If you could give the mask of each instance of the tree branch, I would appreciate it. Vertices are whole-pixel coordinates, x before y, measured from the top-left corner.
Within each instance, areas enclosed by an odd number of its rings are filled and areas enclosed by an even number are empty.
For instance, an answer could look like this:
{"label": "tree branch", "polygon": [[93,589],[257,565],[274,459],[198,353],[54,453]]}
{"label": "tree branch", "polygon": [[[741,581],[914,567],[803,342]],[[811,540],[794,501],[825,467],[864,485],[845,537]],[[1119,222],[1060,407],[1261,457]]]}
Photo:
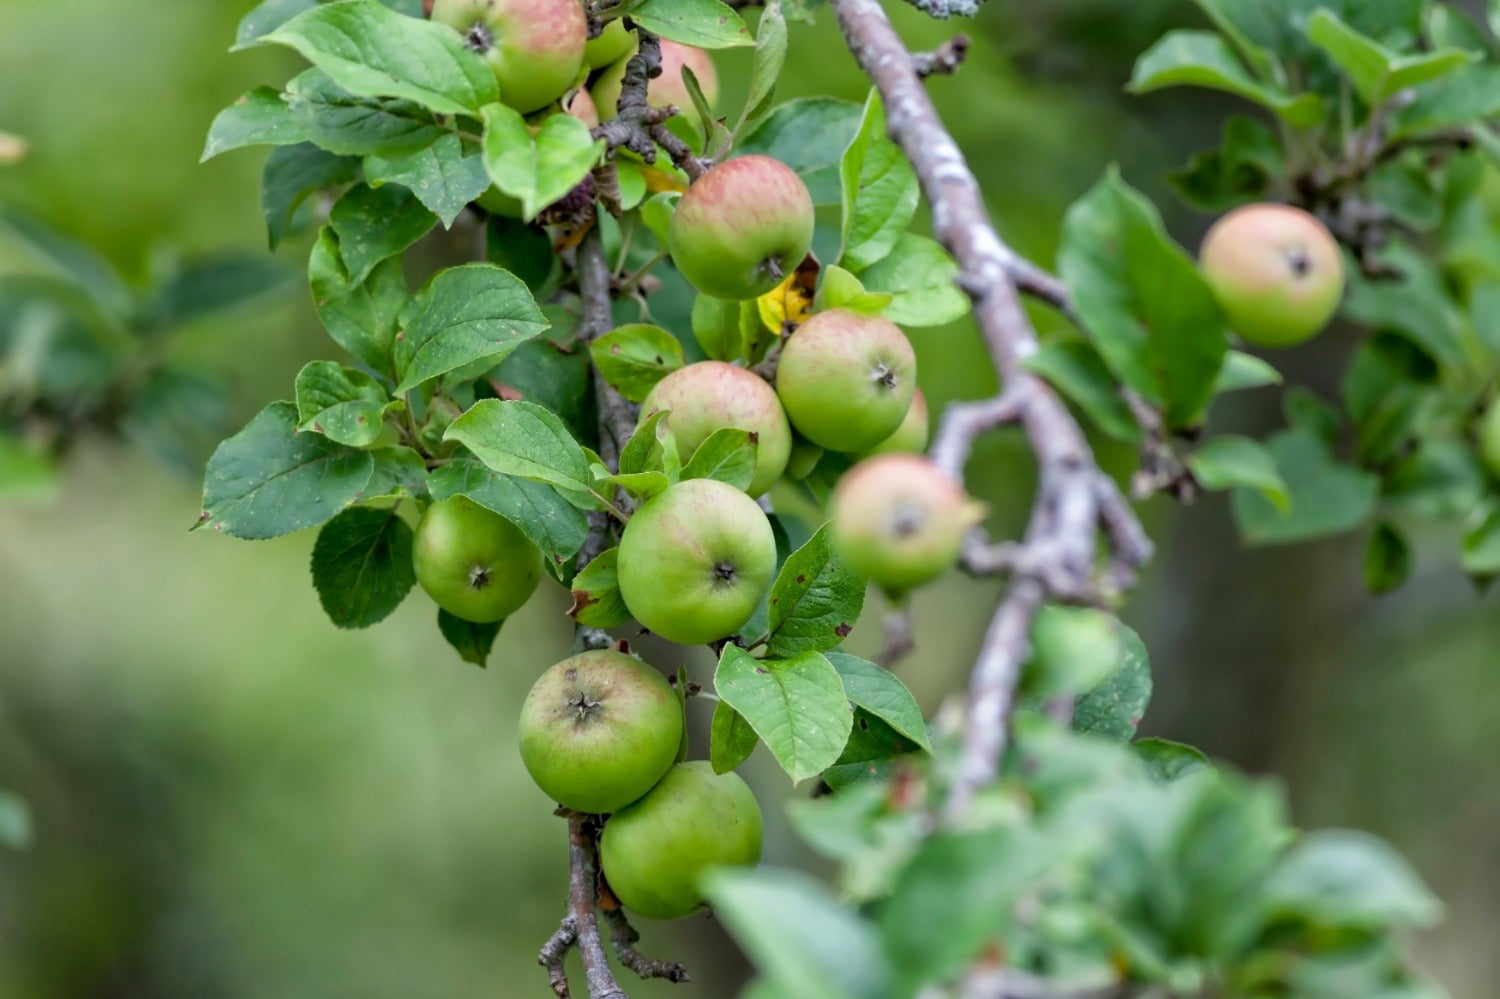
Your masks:
{"label": "tree branch", "polygon": [[943,814],[950,821],[962,816],[976,792],[995,778],[1008,736],[1009,718],[1034,616],[1048,598],[1074,599],[1095,592],[1095,547],[1102,527],[1111,555],[1110,579],[1129,579],[1151,554],[1132,512],[1113,501],[1119,490],[1096,465],[1082,430],[1053,389],[1023,366],[1040,344],[1019,300],[1023,290],[1061,307],[1068,301],[1065,287],[1023,259],[1000,239],[987,215],[977,183],[957,145],[941,123],[912,59],[877,0],[832,0],[848,48],[882,95],[887,117],[887,131],[912,164],[931,208],[935,235],[960,265],[959,283],[972,302],[974,316],[1004,390],[995,400],[957,405],[946,414],[931,454],[939,466],[958,478],[977,435],[1012,421],[1023,427],[1039,466],[1039,489],[1023,541],[996,560],[1012,579],[990,624],[972,674],[962,756]]}
{"label": "tree branch", "polygon": [[666,151],[674,164],[695,180],[707,171],[707,164],[695,157],[686,143],[666,128],[664,122],[679,113],[675,106],[651,107],[648,98],[649,81],[662,73],[660,43],[656,36],[637,25],[638,49],[626,65],[614,118],[601,123],[592,130],[593,137],[604,139],[611,150],[623,147],[635,153],[648,163],[655,163],[657,145]]}

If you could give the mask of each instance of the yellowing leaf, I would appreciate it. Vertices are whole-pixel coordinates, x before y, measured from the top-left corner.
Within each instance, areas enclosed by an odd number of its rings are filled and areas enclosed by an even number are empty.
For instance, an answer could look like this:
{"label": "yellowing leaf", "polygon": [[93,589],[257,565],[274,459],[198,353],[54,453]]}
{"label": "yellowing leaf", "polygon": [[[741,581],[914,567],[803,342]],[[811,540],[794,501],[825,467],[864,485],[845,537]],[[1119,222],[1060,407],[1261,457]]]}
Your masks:
{"label": "yellowing leaf", "polygon": [[810,252],[793,272],[784,279],[776,288],[757,299],[757,306],[760,317],[766,328],[780,336],[805,321],[811,310],[815,295],[816,282],[820,264]]}

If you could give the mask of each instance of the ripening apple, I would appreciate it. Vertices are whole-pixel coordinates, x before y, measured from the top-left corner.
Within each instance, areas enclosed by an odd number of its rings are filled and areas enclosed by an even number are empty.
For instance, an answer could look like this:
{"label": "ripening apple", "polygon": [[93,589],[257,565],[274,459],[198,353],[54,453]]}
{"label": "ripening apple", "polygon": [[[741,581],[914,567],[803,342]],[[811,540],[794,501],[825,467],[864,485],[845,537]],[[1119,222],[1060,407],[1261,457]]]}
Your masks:
{"label": "ripening apple", "polygon": [[694,181],[680,199],[668,229],[668,243],[674,265],[696,289],[713,297],[732,301],[751,299],[769,292],[800,264],[810,248],[814,229],[814,205],[805,184],[795,172],[774,158],[753,154],[725,161]]}
{"label": "ripening apple", "polygon": [[893,433],[883,441],[865,453],[863,457],[889,453],[922,453],[927,446],[930,426],[928,409],[922,392],[918,388],[914,393],[912,402],[903,421]]}
{"label": "ripening apple", "polygon": [[744,492],[722,481],[690,478],[645,501],[627,521],[619,546],[617,575],[620,594],[627,608],[641,625],[672,642],[685,645],[706,643],[732,635],[750,619],[770,584],[776,563],[775,540],[769,521],[760,506]]}
{"label": "ripening apple", "polygon": [[635,36],[626,29],[623,19],[617,18],[607,22],[598,38],[588,40],[585,46],[584,60],[589,69],[600,69],[623,59],[634,50],[636,43]]}
{"label": "ripening apple", "polygon": [[605,823],[600,840],[600,859],[603,875],[616,896],[627,908],[652,919],[672,919],[690,915],[705,903],[699,881],[705,871],[713,867],[754,865],[759,861],[763,843],[763,825],[760,807],[745,781],[733,772],[716,775],[708,761],[691,761],[675,765],[643,798],[613,814]]}
{"label": "ripening apple", "polygon": [[835,547],[850,566],[890,593],[901,594],[935,578],[956,563],[965,534],[983,518],[984,506],[968,497],[963,488],[923,455],[885,454],[858,463],[839,480],[831,499],[831,530]]}
{"label": "ripening apple", "polygon": [[450,26],[461,34],[468,48],[483,56],[498,80],[501,102],[522,113],[535,111],[558,99],[578,80],[583,63],[588,27],[582,4],[576,0],[435,0],[430,19]]}
{"label": "ripening apple", "polygon": [[[707,51],[661,38],[661,74],[649,80],[647,87],[647,103],[653,107],[675,106],[686,115],[693,115],[695,106],[682,75],[683,66],[691,69],[710,108],[716,107],[719,90],[717,73],[711,56]],[[602,116],[606,119],[615,117],[624,76],[629,60],[636,53],[633,38],[629,51],[606,68],[593,83],[592,96]]]}
{"label": "ripening apple", "polygon": [[462,620],[481,623],[503,620],[524,605],[536,588],[542,573],[542,556],[538,548],[510,521],[461,495],[431,504],[419,523],[414,537],[413,564],[418,583],[440,607]]}
{"label": "ripening apple", "polygon": [[792,424],[802,436],[829,450],[858,453],[877,446],[897,431],[908,414],[915,395],[916,358],[912,346],[898,326],[883,317],[837,308],[813,314],[786,340],[777,368],[776,390]]}
{"label": "ripening apple", "polygon": [[563,807],[588,814],[606,814],[624,807],[648,792],[675,763],[682,739],[683,715],[680,702],[664,676],[654,668],[629,655],[610,649],[577,654],[554,665],[537,680],[522,706],[519,726],[520,754],[528,772],[541,790]]}
{"label": "ripening apple", "polygon": [[1336,240],[1322,222],[1304,210],[1285,204],[1262,203],[1239,207],[1219,219],[1206,234],[1200,253],[1200,267],[1232,330],[1251,344],[1267,347],[1291,347],[1312,337],[1326,326],[1336,311],[1343,294],[1345,278],[1342,258]]}
{"label": "ripening apple", "polygon": [[791,430],[775,390],[760,376],[733,364],[712,360],[693,363],[669,374],[653,387],[643,402],[641,414],[643,420],[659,410],[671,411],[665,422],[684,461],[715,431],[729,427],[757,434],[755,475],[746,492],[757,497],[769,489],[785,470],[791,448]]}

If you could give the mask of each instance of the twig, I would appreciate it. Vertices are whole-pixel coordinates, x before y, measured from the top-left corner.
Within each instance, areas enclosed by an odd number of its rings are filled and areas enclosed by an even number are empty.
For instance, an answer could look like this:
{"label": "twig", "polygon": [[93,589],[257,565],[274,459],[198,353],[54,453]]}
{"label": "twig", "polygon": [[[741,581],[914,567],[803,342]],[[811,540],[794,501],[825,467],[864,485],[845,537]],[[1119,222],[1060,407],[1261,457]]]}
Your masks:
{"label": "twig", "polygon": [[888,669],[915,650],[916,645],[912,619],[909,607],[904,602],[891,608],[883,619],[883,643],[874,660],[879,664]]}
{"label": "twig", "polygon": [[665,121],[679,113],[675,106],[651,107],[648,98],[649,81],[662,73],[659,38],[637,25],[638,48],[627,64],[621,83],[615,118],[603,122],[592,130],[593,137],[604,139],[610,151],[622,147],[635,153],[648,163],[655,163],[657,145],[666,151],[674,164],[692,179],[702,176],[708,168],[683,141],[666,128]]}
{"label": "twig", "polygon": [[[584,237],[578,249],[576,265],[581,302],[580,336],[587,345],[613,328],[611,308],[611,274],[597,223]],[[593,375],[599,412],[599,454],[612,471],[618,471],[618,454],[633,433],[637,422],[637,414],[633,405],[611,386],[594,370]]]}
{"label": "twig", "polygon": [[680,963],[662,961],[642,955],[635,947],[640,938],[639,934],[629,922],[620,903],[608,886],[607,882],[601,875],[598,886],[599,912],[610,925],[610,938],[620,963],[634,972],[642,979],[663,978],[675,983],[684,983],[691,980],[686,968]]}
{"label": "twig", "polygon": [[1113,484],[1096,465],[1082,430],[1053,389],[1023,366],[1039,345],[1020,302],[1021,289],[1058,305],[1067,303],[1066,289],[1004,245],[989,220],[976,181],[956,144],[941,123],[914,64],[877,0],[832,0],[847,46],[881,94],[887,114],[887,131],[912,164],[931,208],[935,235],[960,265],[959,283],[972,301],[973,313],[1004,388],[1002,394],[989,402],[967,404],[946,414],[932,453],[935,461],[959,479],[976,435],[1013,420],[1023,427],[1039,466],[1039,489],[1020,549],[1005,549],[1012,579],[991,621],[973,671],[960,765],[942,812],[949,822],[961,816],[978,790],[995,778],[1007,739],[1010,714],[1034,616],[1050,596],[1070,597],[1094,592],[1095,548],[1101,526],[1111,550],[1110,579],[1128,578],[1150,554],[1131,512],[1104,506]]}
{"label": "twig", "polygon": [[577,945],[581,953],[589,999],[629,999],[615,981],[602,942],[596,916],[598,876],[597,827],[592,817],[574,817],[569,819],[570,886],[569,897],[570,912],[578,931]]}
{"label": "twig", "polygon": [[948,40],[931,52],[912,54],[913,68],[920,77],[942,74],[946,75],[955,73],[965,58],[971,42],[966,34],[958,34]]}

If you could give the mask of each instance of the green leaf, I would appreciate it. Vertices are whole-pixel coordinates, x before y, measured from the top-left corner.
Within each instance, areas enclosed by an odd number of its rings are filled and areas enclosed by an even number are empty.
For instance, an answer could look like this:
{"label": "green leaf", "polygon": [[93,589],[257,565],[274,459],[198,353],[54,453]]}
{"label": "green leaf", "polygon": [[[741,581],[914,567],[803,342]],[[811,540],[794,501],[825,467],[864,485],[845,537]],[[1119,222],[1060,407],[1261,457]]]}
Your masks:
{"label": "green leaf", "polygon": [[1023,366],[1044,378],[1086,414],[1100,430],[1116,440],[1137,445],[1141,439],[1141,429],[1125,402],[1114,377],[1096,349],[1088,342],[1080,340],[1049,342],[1023,361]]}
{"label": "green leaf", "polygon": [[1410,547],[1404,535],[1390,523],[1382,522],[1376,525],[1367,544],[1365,555],[1364,575],[1366,588],[1371,594],[1382,595],[1400,587],[1410,576],[1413,558]]}
{"label": "green leaf", "polygon": [[1210,213],[1221,213],[1243,204],[1264,199],[1268,196],[1272,180],[1286,172],[1280,141],[1273,130],[1259,121],[1236,115],[1227,119],[1220,148],[1198,153],[1186,167],[1168,176],[1168,180],[1181,198],[1194,207]]}
{"label": "green leaf", "polygon": [[481,111],[484,124],[483,160],[490,177],[500,190],[522,201],[524,219],[530,221],[545,208],[569,193],[587,176],[602,155],[604,140],[594,140],[587,125],[570,115],[552,115],[546,118],[534,139],[519,113],[502,104],[490,104]]}
{"label": "green leaf", "polygon": [[750,757],[760,740],[754,730],[737,711],[722,700],[716,703],[712,719],[710,737],[710,761],[715,773],[722,774],[732,771]]}
{"label": "green leaf", "polygon": [[854,572],[835,552],[827,525],[788,557],[773,584],[770,595],[770,638],[767,649],[769,655],[784,658],[810,651],[826,651],[837,647],[849,633],[862,611],[866,588],[866,580]]}
{"label": "green leaf", "polygon": [[319,524],[361,499],[374,471],[374,459],[368,451],[347,448],[316,434],[297,434],[297,407],[291,402],[274,402],[262,410],[237,434],[221,443],[207,463],[204,485],[203,511],[193,529],[207,528],[245,539],[266,539]]}
{"label": "green leaf", "polygon": [[898,146],[886,137],[885,115],[877,90],[871,88],[860,128],[841,159],[840,172],[842,187],[842,246],[839,259],[850,270],[857,271],[876,263],[891,253],[915,213],[919,192],[915,172]]}
{"label": "green leaf", "polygon": [[467,49],[461,36],[446,25],[399,15],[375,0],[345,0],[309,9],[257,39],[257,44],[275,43],[291,47],[355,95],[410,99],[442,114],[471,114],[499,98],[496,78],[481,56]]}
{"label": "green leaf", "polygon": [[749,432],[734,428],[723,428],[714,432],[700,444],[682,470],[681,479],[707,478],[725,482],[743,490],[748,489],[755,475],[757,445]]}
{"label": "green leaf", "polygon": [[1275,85],[1257,82],[1246,70],[1228,43],[1216,33],[1204,31],[1178,30],[1168,33],[1137,59],[1129,86],[1132,92],[1142,94],[1174,86],[1196,86],[1229,92],[1261,105],[1292,125],[1304,128],[1319,124],[1324,114],[1321,101],[1316,94],[1291,95]]}
{"label": "green leaf", "polygon": [[1466,441],[1430,436],[1420,439],[1413,451],[1404,457],[1387,473],[1384,486],[1384,499],[1392,511],[1404,511],[1432,521],[1456,519],[1470,514],[1481,502],[1488,491],[1486,476],[1472,445]]}
{"label": "green leaf", "polygon": [[1265,919],[1300,918],[1324,927],[1355,928],[1375,931],[1395,926],[1430,927],[1440,919],[1443,908],[1408,864],[1391,846],[1366,833],[1343,830],[1322,830],[1306,834],[1281,860],[1261,891],[1261,905]]}
{"label": "green leaf", "polygon": [[491,385],[508,389],[521,399],[538,403],[558,414],[579,441],[592,440],[597,433],[597,406],[590,380],[591,365],[586,353],[572,346],[560,345],[561,332],[556,324],[569,322],[572,316],[544,307],[543,315],[555,324],[545,335],[521,343],[514,352],[486,376]]}
{"label": "green leaf", "polygon": [[0,430],[0,503],[15,501],[43,501],[51,499],[57,493],[59,476],[55,462],[45,453],[7,435]]}
{"label": "green leaf", "polygon": [[317,432],[337,443],[358,447],[366,447],[375,442],[383,430],[382,417],[390,400],[384,388],[366,373],[341,366],[333,361],[314,361],[304,366],[297,376],[295,386],[299,423],[298,430]]}
{"label": "green leaf", "polygon": [[1122,627],[1113,615],[1097,609],[1065,607],[1049,604],[1043,606],[1033,620],[1031,628],[1031,653],[1023,667],[1021,690],[1025,697],[1034,701],[1081,694],[1097,687],[1119,669],[1125,649]]}
{"label": "green leaf", "polygon": [[[595,479],[595,485],[602,493],[608,487],[619,487],[642,502],[666,491],[672,483],[664,472],[655,470],[626,474],[609,474],[601,475]],[[603,469],[602,465],[596,467],[596,472]]]}
{"label": "green leaf", "polygon": [[403,336],[394,344],[394,362],[401,379],[396,389],[397,395],[465,365],[482,361],[498,364],[522,343],[544,332],[550,326],[524,283],[508,272],[489,264],[477,263],[441,270],[414,299]]}
{"label": "green leaf", "polygon": [[1500,111],[1500,65],[1486,62],[1465,67],[1437,81],[1415,88],[1412,103],[1403,105],[1391,115],[1391,140],[1422,135],[1450,128],[1466,126],[1478,120],[1494,118]]}
{"label": "green leaf", "polygon": [[643,202],[640,208],[640,217],[642,222],[654,235],[661,246],[666,247],[668,240],[668,229],[678,200],[681,196],[680,192],[668,191],[655,194]]}
{"label": "green leaf", "polygon": [[791,871],[761,868],[753,869],[718,869],[705,877],[702,885],[715,913],[752,960],[778,999],[891,999],[892,973],[873,926],[833,899],[820,884],[807,875]]}
{"label": "green leaf", "polygon": [[1276,434],[1265,442],[1291,495],[1291,508],[1285,514],[1259,492],[1239,488],[1232,496],[1232,509],[1242,537],[1250,544],[1275,544],[1301,541],[1346,532],[1363,523],[1373,511],[1380,488],[1376,476],[1336,462],[1323,439],[1307,429],[1295,429]]}
{"label": "green leaf", "polygon": [[1160,738],[1146,738],[1131,743],[1131,747],[1147,766],[1153,779],[1159,783],[1169,783],[1181,777],[1212,766],[1211,762],[1203,752],[1187,744]]}
{"label": "green leaf", "polygon": [[619,458],[619,467],[621,474],[631,474],[646,471],[663,471],[663,450],[659,437],[664,431],[660,424],[667,418],[667,411],[657,411],[644,418],[621,450]]}
{"label": "green leaf", "polygon": [[628,400],[638,403],[643,402],[657,382],[686,363],[681,343],[667,331],[653,325],[638,323],[621,326],[589,343],[589,351],[602,377]]}
{"label": "green leaf", "polygon": [[717,0],[646,0],[630,9],[629,15],[634,22],[646,30],[661,37],[700,48],[711,49],[752,45],[754,41],[740,16],[733,9]]}
{"label": "green leaf", "polygon": [[850,735],[853,713],[836,669],[819,652],[807,652],[790,659],[757,660],[739,646],[726,644],[713,682],[720,698],[744,717],[795,783],[817,774],[837,760]]}
{"label": "green leaf", "polygon": [[1465,525],[1461,546],[1461,564],[1465,572],[1475,577],[1483,578],[1500,574],[1500,508],[1491,501],[1477,509]]}
{"label": "green leaf", "polygon": [[1224,362],[1216,379],[1213,390],[1214,397],[1229,392],[1249,389],[1282,383],[1283,377],[1271,364],[1256,356],[1235,350],[1230,350],[1225,354]]}
{"label": "green leaf", "polygon": [[400,445],[375,448],[370,451],[375,463],[371,479],[365,490],[364,499],[405,498],[418,496],[425,491],[428,479],[426,462],[422,455],[412,448]]}
{"label": "green leaf", "polygon": [[1251,438],[1238,436],[1223,436],[1209,439],[1186,461],[1199,485],[1210,491],[1221,491],[1241,487],[1254,490],[1267,498],[1281,513],[1287,513],[1291,506],[1291,496],[1272,455],[1261,443]]}
{"label": "green leaf", "polygon": [[744,359],[746,355],[745,338],[742,327],[742,316],[756,307],[754,302],[731,302],[700,294],[695,296],[691,312],[691,323],[695,338],[709,359],[729,362]]}
{"label": "green leaf", "polygon": [[296,16],[317,6],[321,0],[265,0],[242,18],[238,26],[236,43],[230,51],[236,51],[254,46],[259,39]]}
{"label": "green leaf", "polygon": [[30,808],[26,800],[11,791],[0,788],[0,844],[15,850],[26,850],[33,840],[33,821]]}
{"label": "green leaf", "polygon": [[851,272],[837,265],[829,265],[821,269],[814,310],[821,311],[837,308],[844,308],[865,314],[880,315],[895,297],[889,293],[872,293],[867,291],[861,281]]}
{"label": "green leaf", "polygon": [[290,145],[306,140],[302,128],[291,116],[282,96],[271,87],[262,86],[248,92],[218,114],[211,126],[200,162],[204,162],[224,152],[253,145]]}
{"label": "green leaf", "polygon": [[748,86],[748,91],[741,117],[734,130],[737,134],[747,121],[755,119],[767,110],[784,66],[788,47],[787,28],[779,0],[766,4],[757,27],[754,56]]}
{"label": "green leaf", "polygon": [[485,668],[495,640],[504,622],[478,623],[466,621],[440,609],[438,615],[438,626],[443,637],[456,650],[463,661]]}
{"label": "green leaf", "polygon": [[1221,311],[1191,258],[1167,236],[1154,205],[1122,181],[1113,168],[1100,183],[1068,210],[1059,261],[1082,324],[1117,377],[1151,404],[1162,408],[1170,427],[1190,426],[1201,418],[1228,347]]}
{"label": "green leaf", "polygon": [[274,250],[288,232],[294,213],[310,194],[321,189],[350,183],[358,179],[360,163],[357,159],[335,155],[308,143],[274,149],[265,163],[260,194],[260,206],[267,225],[269,247]]}
{"label": "green leaf", "polygon": [[936,240],[910,233],[901,233],[889,253],[877,262],[859,271],[857,275],[869,293],[891,293],[892,299],[882,313],[891,321],[906,327],[920,327],[942,325],[957,320],[969,312],[970,302],[957,285],[958,266]]}
{"label": "green leaf", "polygon": [[544,407],[521,401],[482,400],[474,405],[448,428],[443,438],[457,441],[467,447],[477,458],[495,472],[552,484],[576,503],[590,492],[592,477],[586,456],[560,419]]}
{"label": "green leaf", "polygon": [[1444,278],[1431,258],[1404,241],[1394,240],[1380,255],[1380,262],[1401,274],[1399,279],[1372,280],[1362,276],[1356,268],[1350,276],[1350,292],[1342,308],[1343,316],[1369,328],[1399,332],[1440,364],[1461,369],[1469,363],[1463,342],[1460,320]]}
{"label": "green leaf", "polygon": [[330,212],[328,225],[338,237],[339,252],[352,285],[362,284],[377,264],[401,253],[430,231],[437,219],[406,187],[386,186],[377,189],[364,185],[356,185],[348,190],[334,205]]}
{"label": "green leaf", "polygon": [[1399,55],[1351,27],[1333,12],[1321,8],[1309,18],[1306,37],[1324,51],[1345,73],[1368,107],[1377,107],[1401,91],[1438,78],[1473,62],[1474,54],[1460,49],[1449,49],[1409,55]]}
{"label": "green leaf", "polygon": [[859,131],[864,112],[863,106],[857,103],[820,97],[793,100],[779,105],[736,143],[735,152],[740,155],[757,154],[771,156],[791,168],[804,180],[815,205],[840,205],[842,196],[840,166],[844,152]]}
{"label": "green leaf", "polygon": [[568,612],[579,624],[599,628],[611,628],[629,621],[631,616],[619,592],[617,577],[618,548],[611,548],[602,552],[573,577],[571,588],[574,603]]}
{"label": "green leaf", "polygon": [[334,341],[377,372],[391,372],[391,352],[401,315],[411,297],[404,280],[400,258],[392,258],[376,266],[364,283],[356,284],[350,281],[339,251],[338,237],[325,226],[314,245],[309,263],[309,279],[314,304],[320,319]]}
{"label": "green leaf", "polygon": [[447,133],[437,122],[432,112],[413,101],[360,96],[350,93],[322,71],[315,68],[304,72],[289,82],[285,96],[292,117],[308,141],[331,152],[347,155],[383,154],[400,155],[429,145]]}
{"label": "green leaf", "polygon": [[846,695],[853,704],[879,719],[920,748],[929,752],[932,748],[920,708],[914,696],[894,673],[878,665],[844,652],[830,650],[825,657],[840,675]]}
{"label": "green leaf", "polygon": [[157,330],[173,329],[249,305],[283,290],[294,272],[261,253],[221,252],[211,255],[169,264],[140,308],[140,321]]}
{"label": "green leaf", "polygon": [[588,523],[585,515],[546,484],[495,473],[468,454],[460,452],[428,476],[428,487],[434,500],[440,501],[455,495],[463,495],[510,521],[542,551],[556,572],[577,554],[587,537]]}
{"label": "green leaf", "polygon": [[338,628],[364,628],[381,621],[398,607],[416,582],[413,567],[413,532],[394,507],[378,508],[358,506],[347,509],[322,526],[313,550],[311,561],[312,578],[324,610]]}
{"label": "green leaf", "polygon": [[444,135],[430,146],[410,153],[391,156],[367,156],[364,165],[367,184],[377,187],[385,183],[398,183],[411,191],[448,228],[466,206],[489,188],[490,180],[481,155],[466,150],[458,136]]}
{"label": "green leaf", "polygon": [[1124,640],[1120,664],[1115,673],[1077,700],[1072,724],[1075,731],[1094,734],[1122,742],[1131,740],[1149,703],[1153,686],[1148,653],[1138,635],[1132,629],[1121,625]]}

